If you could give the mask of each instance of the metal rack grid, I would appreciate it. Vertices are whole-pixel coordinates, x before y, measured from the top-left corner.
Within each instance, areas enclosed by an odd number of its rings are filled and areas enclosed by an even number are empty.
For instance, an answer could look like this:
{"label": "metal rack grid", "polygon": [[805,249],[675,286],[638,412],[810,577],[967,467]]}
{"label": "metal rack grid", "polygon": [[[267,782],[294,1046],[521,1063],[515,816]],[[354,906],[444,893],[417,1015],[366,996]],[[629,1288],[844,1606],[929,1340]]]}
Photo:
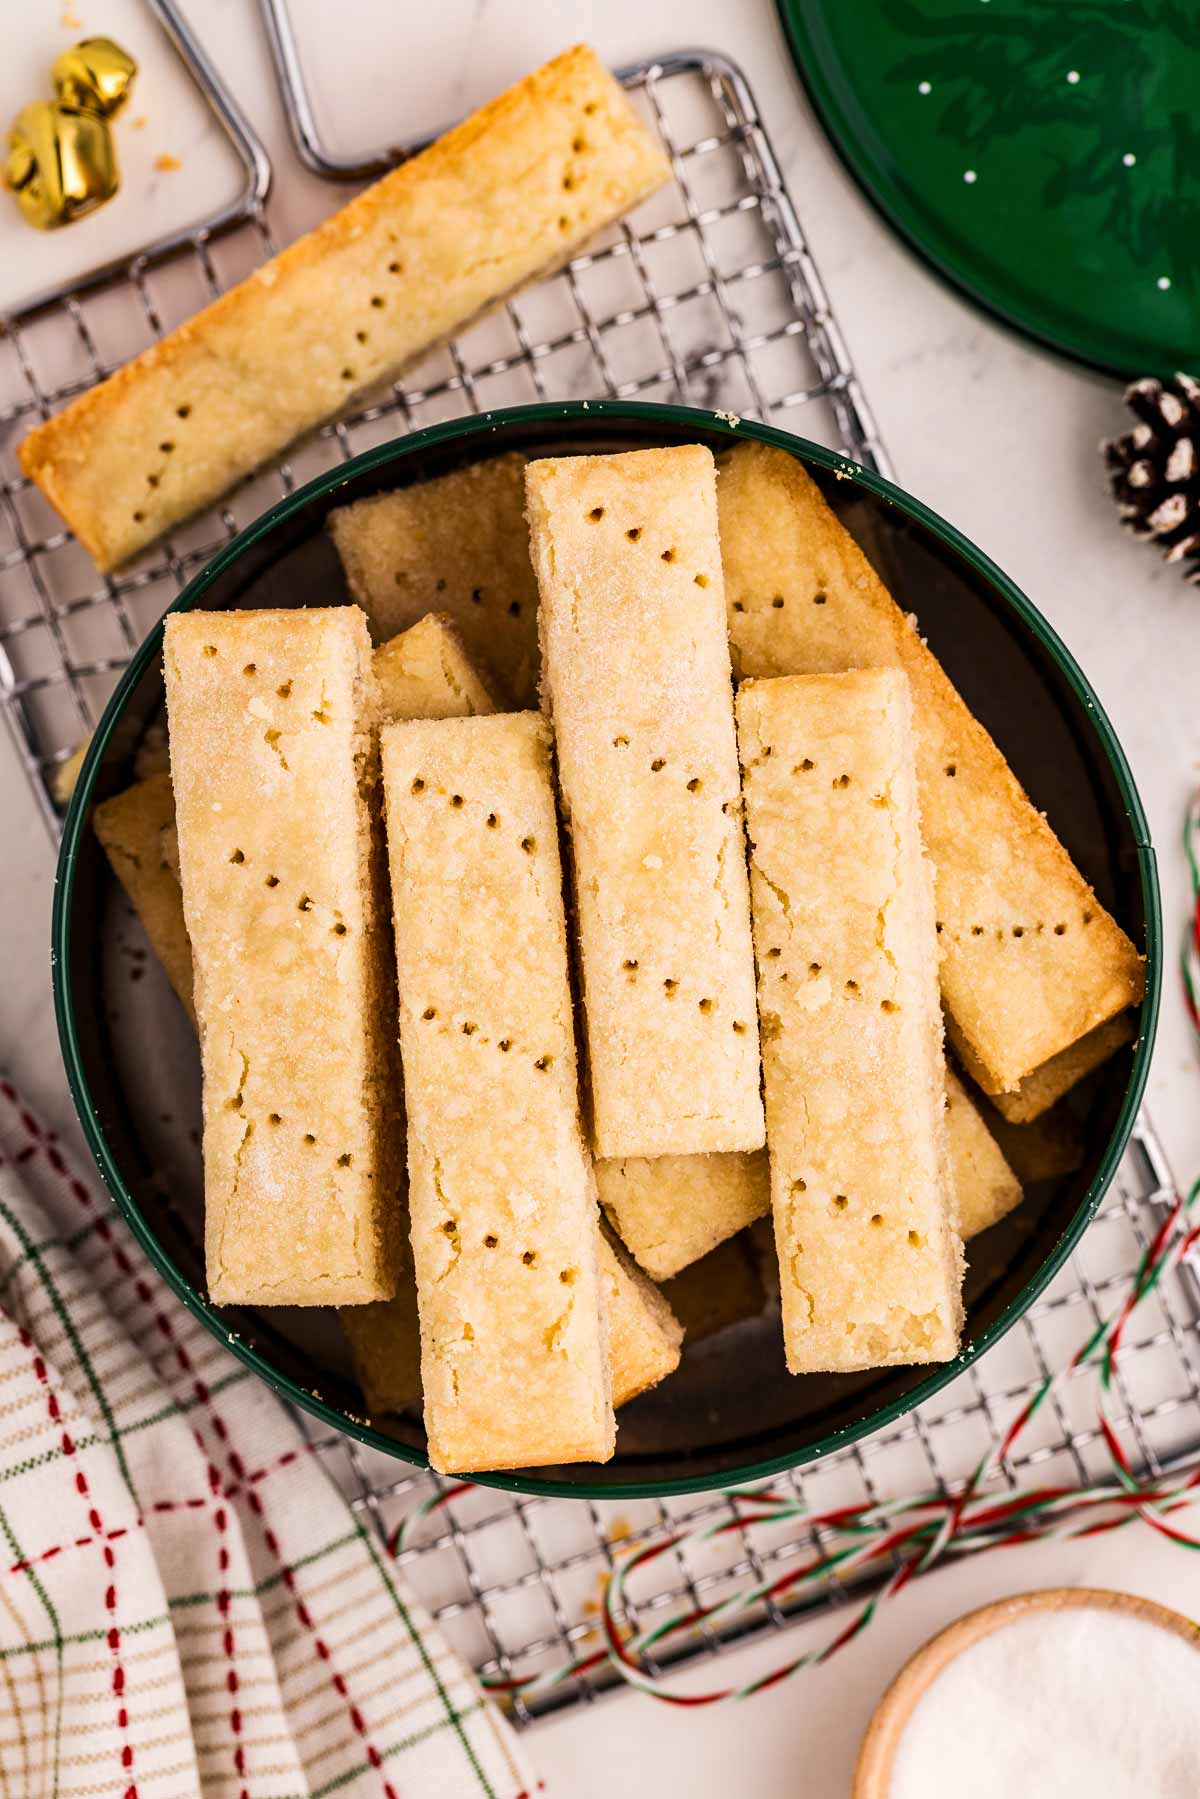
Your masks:
{"label": "metal rack grid", "polygon": [[[618,1551],[735,1515],[729,1496],[713,1493],[654,1500],[553,1500],[467,1486],[423,1520],[397,1557],[406,1577],[458,1650],[485,1676],[524,1677],[555,1669],[599,1644],[599,1597]],[[1138,1125],[1103,1208],[1069,1263],[1018,1325],[978,1363],[903,1421],[840,1453],[771,1480],[773,1490],[790,1489],[810,1512],[961,1487],[993,1439],[1053,1369],[1062,1368],[1094,1326],[1123,1300],[1134,1268],[1174,1196],[1173,1182],[1151,1128],[1143,1118]],[[1194,1257],[1175,1271],[1133,1315],[1108,1412],[1132,1463],[1156,1474],[1200,1461],[1200,1270]],[[834,1538],[795,1518],[786,1524],[758,1523],[709,1543],[684,1542],[638,1571],[624,1618],[635,1630],[780,1574]],[[1080,1486],[1112,1473],[1098,1421],[1095,1373],[1080,1369],[1054,1389],[1003,1465],[997,1492],[1026,1484]],[[451,1484],[335,1435],[322,1435],[306,1420],[307,1433],[356,1509],[390,1543],[400,1522]],[[867,1589],[830,1579],[815,1592],[742,1614],[726,1629],[704,1628],[681,1638],[652,1672],[677,1669],[826,1608],[842,1607]],[[512,1706],[522,1724],[624,1685],[606,1662],[582,1677]]]}
{"label": "metal rack grid", "polygon": [[[15,465],[15,444],[28,427],[159,336],[273,253],[265,156],[168,0],[148,0],[223,117],[238,119],[253,170],[240,210],[192,229],[179,246],[153,246],[126,266],[22,310],[0,336],[0,705],[52,829],[58,823],[49,780],[93,725],[133,648],[194,571],[283,491],[396,433],[458,413],[548,396],[675,398],[788,424],[886,472],[889,467],[746,81],[731,63],[711,53],[679,53],[622,72],[622,78],[672,154],[674,184],[550,280],[537,285],[242,488],[116,577],[102,579]],[[482,1672],[527,1673],[558,1665],[594,1632],[600,1585],[620,1544],[729,1512],[720,1495],[650,1502],[520,1499],[473,1487],[436,1512],[400,1559],[407,1576],[462,1654]],[[1124,1284],[1171,1186],[1149,1126],[1141,1124],[1102,1213],[1071,1264],[1019,1328],[929,1405],[871,1441],[787,1477],[813,1508],[961,1480],[995,1425],[1066,1355]],[[1122,1367],[1120,1429],[1137,1461],[1154,1469],[1195,1451],[1200,1433],[1200,1285],[1185,1270],[1141,1313]],[[657,1585],[633,1593],[640,1620],[791,1563],[812,1546],[812,1532],[763,1524],[719,1550],[686,1545],[655,1563]],[[321,1436],[305,1417],[299,1420],[356,1508],[383,1536],[442,1484],[336,1435]],[[1102,1465],[1103,1449],[1081,1393],[1081,1376],[1046,1406],[1004,1475],[1080,1481]],[[815,1604],[844,1604],[846,1591],[836,1586],[802,1605],[769,1608],[718,1637],[708,1630],[672,1652],[672,1660],[714,1653],[750,1632],[778,1628]],[[604,1670],[533,1704],[514,1702],[520,1721],[605,1690]],[[263,8],[286,19],[282,0]]]}
{"label": "metal rack grid", "polygon": [[219,547],[275,500],[324,469],[398,434],[452,416],[533,400],[612,396],[678,400],[785,424],[886,473],[886,457],[746,81],[733,64],[710,52],[682,52],[624,70],[621,79],[670,154],[675,180],[554,276],[532,286],[318,434],[115,575],[102,578],[16,463],[16,444],[29,428],[244,276],[276,248],[260,183],[249,184],[244,215],[199,227],[180,249],[135,257],[118,279],[63,294],[8,320],[0,344],[0,706],[52,830],[58,821],[51,790],[54,771],[92,730],[131,652],[180,589]]}

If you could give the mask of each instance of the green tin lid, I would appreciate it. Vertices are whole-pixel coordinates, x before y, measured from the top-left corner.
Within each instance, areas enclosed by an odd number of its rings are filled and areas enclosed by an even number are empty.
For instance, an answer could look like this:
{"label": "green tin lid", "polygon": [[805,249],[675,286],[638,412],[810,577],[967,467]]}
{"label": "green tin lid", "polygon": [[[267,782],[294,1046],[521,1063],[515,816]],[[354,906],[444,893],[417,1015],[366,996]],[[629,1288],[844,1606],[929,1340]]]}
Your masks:
{"label": "green tin lid", "polygon": [[812,0],[778,0],[783,28],[813,105],[847,167],[885,217],[938,272],[1008,324],[1074,359],[1126,378],[1200,367],[1200,12],[1187,0]]}

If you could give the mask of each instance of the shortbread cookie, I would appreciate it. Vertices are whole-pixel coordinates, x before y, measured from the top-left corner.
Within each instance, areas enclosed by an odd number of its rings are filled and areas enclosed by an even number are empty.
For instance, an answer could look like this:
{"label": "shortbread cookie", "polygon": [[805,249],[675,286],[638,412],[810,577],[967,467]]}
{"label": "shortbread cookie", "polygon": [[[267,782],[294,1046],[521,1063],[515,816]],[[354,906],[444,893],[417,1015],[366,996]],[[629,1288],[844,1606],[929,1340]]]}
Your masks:
{"label": "shortbread cookie", "polygon": [[184,920],[178,873],[174,798],[169,773],[159,773],[96,806],[92,823],[114,871],[139,917],[151,947],[161,963],[174,990],[194,1025],[192,954]]}
{"label": "shortbread cookie", "polygon": [[582,1136],[548,726],[537,714],[390,724],[382,732],[382,760],[394,911],[409,1154],[410,1212],[422,1334],[422,1380],[430,1461],[442,1473],[608,1458],[613,1453],[614,1427],[599,1275],[599,1215],[591,1162]]}
{"label": "shortbread cookie", "polygon": [[712,455],[697,445],[669,449],[535,462],[526,470],[532,548],[539,583],[544,702],[553,719],[561,794],[571,841],[595,1148],[605,1158],[754,1149],[764,1138],[748,902]]}
{"label": "shortbread cookie", "polygon": [[798,462],[784,451],[750,442],[723,457],[719,479],[720,524],[735,672],[739,678],[813,673],[869,666],[902,667],[913,688],[923,837],[935,870],[942,992],[955,1032],[991,1091],[1006,1091],[1112,1016],[1140,1000],[1143,989],[1142,959],[1073,865],[1045,818],[1031,805],[992,739],[971,714],[936,660]]}
{"label": "shortbread cookie", "polygon": [[406,364],[537,274],[567,259],[581,244],[659,186],[669,174],[668,161],[617,84],[587,47],[577,46],[530,75],[389,174],[141,356],[31,433],[19,447],[20,462],[104,570],[119,564],[375,385],[394,379]]}
{"label": "shortbread cookie", "polygon": [[670,1374],[679,1364],[684,1328],[665,1297],[611,1233],[601,1229],[600,1276],[605,1312],[614,1408],[619,1408]]}
{"label": "shortbread cookie", "polygon": [[946,1067],[946,1130],[948,1151],[954,1179],[957,1228],[965,1243],[1010,1213],[1023,1199],[1023,1188],[968,1093],[952,1068]]}
{"label": "shortbread cookie", "polygon": [[596,1174],[601,1203],[616,1232],[641,1265],[656,1281],[669,1279],[770,1210],[770,1187],[766,1153],[755,1152],[625,1159],[597,1162]]}
{"label": "shortbread cookie", "polygon": [[310,611],[190,612],[167,617],[164,662],[184,917],[192,950],[203,1071],[206,1263],[210,1297],[217,1304],[340,1304],[390,1297],[395,1288],[402,1171],[388,1023],[393,981],[370,805],[377,699],[366,620],[357,607]]}
{"label": "shortbread cookie", "polygon": [[[1024,1198],[1024,1189],[984,1116],[951,1066],[946,1066],[946,1138],[955,1199],[957,1229],[965,1244],[1013,1211]],[[778,1268],[772,1229],[765,1218],[750,1227],[748,1234],[768,1273],[772,1292],[778,1293]],[[667,1282],[663,1290],[687,1326],[687,1306],[680,1303],[675,1282]],[[996,1129],[1021,1138],[1022,1133],[991,1112]]]}
{"label": "shortbread cookie", "polygon": [[[603,1295],[614,1408],[618,1408],[671,1373],[679,1364],[683,1327],[662,1294],[611,1235],[602,1231],[599,1252],[600,1287]],[[421,1400],[420,1335],[415,1283],[410,1268],[408,1281],[401,1279],[395,1299],[366,1306],[341,1308],[340,1319],[350,1342],[355,1371],[371,1412],[401,1411]]]}
{"label": "shortbread cookie", "polygon": [[945,1144],[945,1085],[931,878],[919,835],[910,695],[902,673],[882,668],[845,674],[745,682],[738,693],[737,710],[747,818],[772,1191],[787,1364],[794,1374],[947,1360],[956,1353],[961,1323],[962,1255]]}
{"label": "shortbread cookie", "polygon": [[392,1299],[339,1308],[338,1319],[349,1343],[354,1370],[368,1411],[374,1415],[416,1408],[421,1403],[420,1334],[416,1286],[409,1245],[405,1242],[398,1271],[396,1292]]}
{"label": "shortbread cookie", "polygon": [[524,488],[525,457],[513,452],[335,510],[327,521],[353,598],[366,610],[376,638],[388,638],[431,610],[446,615],[455,623],[472,658],[507,704],[537,705],[537,585],[530,559]]}
{"label": "shortbread cookie", "polygon": [[432,612],[381,645],[373,655],[373,669],[379,685],[383,719],[459,717],[489,714],[498,710],[493,697],[474,664],[451,617]]}
{"label": "shortbread cookie", "polygon": [[955,1026],[953,1018],[947,1018],[947,1033],[965,1069],[983,1090],[1003,1117],[1015,1124],[1032,1122],[1137,1035],[1137,1014],[1130,1010],[1108,1019],[1025,1076],[1012,1091],[991,1092],[989,1078]]}
{"label": "shortbread cookie", "polygon": [[92,733],[88,733],[63,760],[48,771],[47,781],[54,804],[61,810],[65,812],[73,796],[92,741]]}

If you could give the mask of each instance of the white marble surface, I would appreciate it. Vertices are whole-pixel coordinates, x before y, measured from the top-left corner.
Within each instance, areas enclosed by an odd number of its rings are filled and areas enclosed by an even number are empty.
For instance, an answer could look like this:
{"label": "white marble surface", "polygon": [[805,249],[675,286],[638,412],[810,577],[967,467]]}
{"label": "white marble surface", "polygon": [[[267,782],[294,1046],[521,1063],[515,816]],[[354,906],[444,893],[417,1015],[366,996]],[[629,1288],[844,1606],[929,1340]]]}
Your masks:
{"label": "white marble surface", "polygon": [[[433,14],[373,0],[296,0],[302,36],[321,45],[313,76],[331,139],[346,151],[432,129],[572,40],[585,36],[613,63],[697,42],[729,52],[749,74],[902,482],[961,527],[1011,573],[1052,620],[1087,670],[1131,758],[1159,851],[1168,949],[1163,1019],[1150,1080],[1149,1105],[1180,1178],[1200,1170],[1200,1072],[1179,1001],[1173,954],[1184,919],[1185,875],[1178,834],[1187,792],[1200,778],[1200,594],[1117,533],[1096,453],[1097,440],[1121,424],[1117,387],[1058,362],[1002,331],[946,290],[895,241],[851,184],[808,113],[768,0],[443,0]],[[935,1628],[974,1604],[1029,1586],[1077,1583],[1124,1585],[1200,1613],[1200,1565],[1143,1534],[1089,1547],[1033,1549],[932,1577],[891,1609],[868,1637],[824,1669],[741,1706],[680,1715],[630,1696],[539,1728],[533,1746],[551,1792],[574,1796],[738,1793],[749,1799],[835,1799],[846,1792],[856,1744],[875,1700],[906,1653]],[[50,1117],[71,1128],[50,1010],[47,943],[54,860],[7,743],[0,738],[0,916],[4,923],[0,1056]],[[188,10],[275,155],[280,214],[307,183],[286,147],[257,20],[247,0],[193,0]],[[743,1679],[777,1650],[747,1649],[722,1664],[722,1678]],[[83,30],[110,29],[108,7],[76,0]],[[59,46],[58,7],[48,7],[47,43]]]}

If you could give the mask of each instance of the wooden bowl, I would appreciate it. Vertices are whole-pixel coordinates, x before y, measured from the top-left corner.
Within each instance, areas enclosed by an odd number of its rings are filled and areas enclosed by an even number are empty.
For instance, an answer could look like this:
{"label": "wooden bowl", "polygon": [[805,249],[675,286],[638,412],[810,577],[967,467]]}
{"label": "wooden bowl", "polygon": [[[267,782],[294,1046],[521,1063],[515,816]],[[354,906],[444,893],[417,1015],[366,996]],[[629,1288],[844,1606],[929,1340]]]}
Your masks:
{"label": "wooden bowl", "polygon": [[1057,1588],[1021,1594],[988,1605],[964,1616],[931,1639],[909,1660],[886,1691],[870,1722],[856,1764],[850,1799],[887,1799],[897,1749],[916,1704],[956,1657],[987,1636],[1034,1612],[1086,1608],[1119,1612],[1172,1632],[1200,1651],[1200,1624],[1148,1599],[1116,1591],[1084,1588]]}

